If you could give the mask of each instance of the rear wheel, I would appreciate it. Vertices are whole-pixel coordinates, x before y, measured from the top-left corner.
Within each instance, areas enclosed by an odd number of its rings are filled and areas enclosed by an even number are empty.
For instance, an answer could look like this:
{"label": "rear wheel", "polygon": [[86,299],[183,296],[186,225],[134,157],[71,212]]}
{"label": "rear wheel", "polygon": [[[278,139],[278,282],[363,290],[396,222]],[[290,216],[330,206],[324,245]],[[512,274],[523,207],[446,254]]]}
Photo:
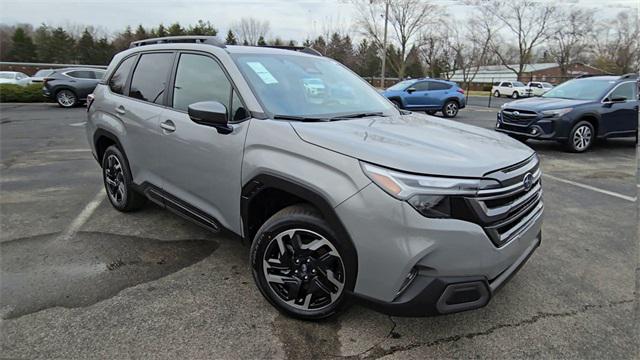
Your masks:
{"label": "rear wheel", "polygon": [[122,212],[128,212],[137,210],[145,203],[146,199],[143,195],[137,192],[133,189],[133,185],[131,173],[128,165],[121,151],[114,145],[106,149],[102,159],[103,177],[104,184],[109,200],[113,207]]}
{"label": "rear wheel", "polygon": [[355,259],[348,257],[352,253],[345,242],[338,239],[327,223],[314,208],[306,205],[294,205],[281,210],[266,221],[258,231],[251,248],[251,261],[254,279],[263,296],[276,308],[287,315],[306,320],[314,320],[328,317],[334,314],[346,304],[348,290],[352,290],[355,283],[356,266]]}
{"label": "rear wheel", "polygon": [[78,99],[74,92],[70,90],[64,89],[60,90],[56,93],[56,100],[59,105],[60,106],[64,108],[70,108],[76,106],[78,103]]}
{"label": "rear wheel", "polygon": [[452,118],[456,116],[458,112],[459,108],[458,103],[455,101],[449,101],[445,103],[445,104],[442,111],[445,118]]}
{"label": "rear wheel", "polygon": [[580,121],[574,126],[569,134],[569,137],[566,143],[568,150],[572,152],[584,152],[588,150],[592,145],[594,141],[595,134],[594,129],[592,124],[586,121]]}

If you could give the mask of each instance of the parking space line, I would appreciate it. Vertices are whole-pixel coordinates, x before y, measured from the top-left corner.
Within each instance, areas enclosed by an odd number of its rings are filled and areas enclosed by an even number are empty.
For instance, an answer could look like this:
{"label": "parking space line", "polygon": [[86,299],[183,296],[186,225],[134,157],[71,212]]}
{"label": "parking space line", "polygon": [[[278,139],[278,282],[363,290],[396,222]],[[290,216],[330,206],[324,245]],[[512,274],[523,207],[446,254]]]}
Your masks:
{"label": "parking space line", "polygon": [[547,174],[543,174],[543,177],[551,179],[560,182],[572,185],[593,191],[601,193],[607,195],[619,198],[628,201],[635,202],[638,198],[625,195],[610,191],[601,189],[588,185],[569,180],[564,179],[551,175]]}
{"label": "parking space line", "polygon": [[98,207],[104,199],[106,195],[104,188],[100,188],[98,192],[94,197],[83,209],[76,217],[69,226],[57,239],[62,241],[71,239],[77,232],[87,221],[93,213]]}

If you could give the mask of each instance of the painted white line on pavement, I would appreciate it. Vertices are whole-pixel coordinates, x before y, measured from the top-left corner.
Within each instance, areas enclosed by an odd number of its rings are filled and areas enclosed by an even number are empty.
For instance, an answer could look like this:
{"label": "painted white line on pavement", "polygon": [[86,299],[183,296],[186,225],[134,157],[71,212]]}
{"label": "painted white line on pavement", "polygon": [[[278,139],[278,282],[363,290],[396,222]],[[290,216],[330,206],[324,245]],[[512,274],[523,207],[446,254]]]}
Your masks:
{"label": "painted white line on pavement", "polygon": [[58,240],[68,240],[72,238],[77,232],[87,221],[104,199],[106,195],[104,188],[101,188],[95,196],[83,209],[78,215],[71,223],[67,229],[56,239]]}
{"label": "painted white line on pavement", "polygon": [[625,195],[610,191],[601,189],[588,185],[569,180],[564,179],[556,177],[552,175],[547,174],[543,174],[543,177],[551,179],[556,181],[561,182],[579,187],[611,196],[619,198],[628,201],[635,202],[638,198]]}

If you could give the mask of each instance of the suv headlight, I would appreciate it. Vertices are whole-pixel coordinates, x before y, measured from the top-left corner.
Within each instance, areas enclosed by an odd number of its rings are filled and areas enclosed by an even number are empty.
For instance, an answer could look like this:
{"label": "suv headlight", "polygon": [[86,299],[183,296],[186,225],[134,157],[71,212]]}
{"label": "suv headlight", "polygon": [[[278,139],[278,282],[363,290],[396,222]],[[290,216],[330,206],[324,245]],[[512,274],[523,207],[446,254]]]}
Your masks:
{"label": "suv headlight", "polygon": [[361,162],[364,173],[377,185],[386,192],[397,199],[406,201],[424,216],[435,218],[451,217],[452,205],[452,197],[469,196],[474,196],[479,189],[483,189],[499,187],[499,183],[493,180],[466,178],[455,178],[435,176],[415,175],[388,169]]}
{"label": "suv headlight", "polygon": [[572,108],[564,108],[560,109],[548,110],[542,111],[543,116],[546,117],[560,117],[572,111],[574,109]]}

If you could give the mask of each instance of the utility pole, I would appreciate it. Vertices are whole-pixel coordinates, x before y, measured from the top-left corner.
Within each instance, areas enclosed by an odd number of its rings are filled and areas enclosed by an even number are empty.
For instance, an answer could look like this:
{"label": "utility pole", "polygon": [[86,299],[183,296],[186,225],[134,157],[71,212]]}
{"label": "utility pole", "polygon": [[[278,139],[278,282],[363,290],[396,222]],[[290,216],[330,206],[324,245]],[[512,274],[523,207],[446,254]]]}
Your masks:
{"label": "utility pole", "polygon": [[384,23],[383,46],[382,60],[381,81],[381,88],[384,89],[385,87],[385,69],[386,65],[387,43],[387,38],[388,20],[389,4],[389,0],[385,0],[385,12]]}

